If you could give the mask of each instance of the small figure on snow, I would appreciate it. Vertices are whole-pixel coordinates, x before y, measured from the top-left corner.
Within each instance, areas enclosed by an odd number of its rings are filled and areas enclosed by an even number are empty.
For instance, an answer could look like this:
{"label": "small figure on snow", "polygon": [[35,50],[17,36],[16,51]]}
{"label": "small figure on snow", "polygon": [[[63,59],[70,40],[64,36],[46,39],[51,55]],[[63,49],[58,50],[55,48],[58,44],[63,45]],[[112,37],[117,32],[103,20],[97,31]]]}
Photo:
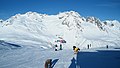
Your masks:
{"label": "small figure on snow", "polygon": [[55,50],[56,52],[58,47],[56,43],[55,48]]}
{"label": "small figure on snow", "polygon": [[106,45],[106,48],[108,48],[108,45]]}
{"label": "small figure on snow", "polygon": [[87,46],[89,50],[89,43]]}
{"label": "small figure on snow", "polygon": [[77,54],[80,49],[78,47],[74,46],[73,45],[74,54]]}
{"label": "small figure on snow", "polygon": [[91,43],[90,46],[91,48]]}
{"label": "small figure on snow", "polygon": [[73,46],[73,50],[75,50],[76,46]]}
{"label": "small figure on snow", "polygon": [[45,62],[45,67],[43,68],[52,68],[52,59],[47,59]]}
{"label": "small figure on snow", "polygon": [[62,50],[62,44],[60,44],[60,50]]}

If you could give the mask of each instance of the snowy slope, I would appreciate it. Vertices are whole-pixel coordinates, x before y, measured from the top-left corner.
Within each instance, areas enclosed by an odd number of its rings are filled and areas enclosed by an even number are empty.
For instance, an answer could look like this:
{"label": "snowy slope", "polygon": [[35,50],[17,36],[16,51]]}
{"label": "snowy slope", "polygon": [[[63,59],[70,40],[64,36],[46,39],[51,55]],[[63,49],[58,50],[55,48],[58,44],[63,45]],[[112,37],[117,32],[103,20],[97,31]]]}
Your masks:
{"label": "snowy slope", "polygon": [[87,48],[87,45],[91,43],[92,47],[103,47],[107,45],[112,46],[118,47],[120,43],[119,44],[120,38],[120,24],[117,20],[111,21],[107,20],[105,21],[101,21],[97,18],[93,17],[89,17],[85,18],[81,16],[80,15],[80,14],[74,11],[68,11],[70,12],[66,12],[60,13],[56,15],[51,15],[41,14],[34,12],[28,12],[24,14],[17,14],[8,19],[4,21],[0,20],[0,40],[3,40],[7,42],[14,43],[20,45],[26,45],[38,47],[45,48],[52,48],[54,44],[54,41],[58,39],[58,37],[62,37],[63,39],[67,41],[67,42],[64,46],[64,48],[69,48],[71,49],[73,45],[79,46],[81,48]]}
{"label": "snowy slope", "polygon": [[48,47],[48,43],[50,38],[53,38],[51,37],[53,36],[48,33],[47,32],[46,28],[43,23],[42,20],[42,19],[44,15],[41,15],[34,12],[35,13],[29,12],[27,13],[22,15],[18,14],[10,18],[3,22],[2,27],[0,27],[0,33],[1,31],[0,36],[1,40],[3,40],[14,43],[18,44],[29,45],[33,45],[31,46],[37,45],[41,45],[41,47],[46,47],[44,46]]}
{"label": "snowy slope", "polygon": [[52,49],[46,49],[48,50],[42,49],[41,49],[33,47],[29,48],[31,47],[27,46],[26,47],[18,48],[10,50],[1,50],[0,48],[0,68],[44,68],[44,64],[47,58],[48,59],[52,59],[53,62],[55,62],[53,68],[68,68],[71,62],[70,62],[73,57],[77,57],[73,54],[73,52],[74,51],[70,50],[65,49],[67,50],[56,51],[56,52]]}
{"label": "snowy slope", "polygon": [[82,68],[80,67],[85,68],[107,68],[105,67],[112,68],[118,68],[120,67],[119,62],[120,64],[120,58],[119,60],[120,55],[119,52],[120,54],[120,49],[116,49],[110,48],[108,49],[104,48],[88,49],[80,50],[80,51],[77,55],[73,53],[72,49],[65,49],[57,51],[55,51],[52,49],[46,49],[48,50],[44,49],[37,48],[33,47],[25,46],[23,47],[15,48],[10,50],[4,49],[0,49],[0,68],[44,68],[44,64],[47,59],[52,59],[52,67],[55,68]]}
{"label": "snowy slope", "polygon": [[[120,22],[116,20],[110,21],[111,20],[101,21],[97,18],[93,17],[87,17],[87,18],[80,16],[80,14],[74,11],[68,11],[70,12],[66,12],[60,13],[56,15],[51,15],[41,14],[34,12],[28,12],[24,14],[17,14],[4,21],[0,19],[0,68],[44,68],[44,62],[49,58],[53,60],[53,68],[76,68],[76,66],[84,68],[89,68],[87,67],[96,68],[107,68],[105,67],[112,68],[120,68],[119,62],[120,52],[120,48],[119,50],[120,44]],[[55,43],[55,41],[61,39],[63,39],[67,41],[63,45],[63,50],[54,51],[54,44],[58,44],[60,43]],[[80,53],[78,53],[78,55],[73,54],[73,50],[71,49],[74,44],[80,48]],[[90,49],[86,49],[88,44],[92,45]],[[109,49],[105,49],[106,45],[109,45]],[[103,62],[105,63],[103,66]]]}

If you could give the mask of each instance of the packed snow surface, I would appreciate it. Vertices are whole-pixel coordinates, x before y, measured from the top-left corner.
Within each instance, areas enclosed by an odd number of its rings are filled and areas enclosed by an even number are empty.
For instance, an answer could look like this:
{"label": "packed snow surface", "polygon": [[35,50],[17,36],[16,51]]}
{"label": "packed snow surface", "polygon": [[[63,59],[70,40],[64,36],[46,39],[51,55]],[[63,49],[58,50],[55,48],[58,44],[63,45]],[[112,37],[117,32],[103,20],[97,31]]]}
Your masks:
{"label": "packed snow surface", "polygon": [[[120,57],[119,53],[120,43],[120,22],[116,20],[108,20],[102,21],[99,19],[95,17],[83,17],[78,13],[74,11],[71,11],[67,12],[63,12],[56,15],[53,15],[41,14],[34,12],[28,12],[24,14],[16,14],[16,15],[9,18],[10,19],[4,20],[0,19],[0,68],[44,68],[44,64],[45,60],[49,58],[53,60],[53,68],[77,68],[75,67],[82,68],[89,68],[86,66],[88,66],[92,68],[120,68],[120,65],[117,63],[120,63]],[[78,46],[81,50],[76,56],[73,52],[72,48],[74,46]],[[58,45],[58,49],[60,44],[62,44],[63,50],[55,51],[54,51],[56,43]],[[110,47],[108,48],[110,49],[106,49],[106,46]],[[64,43],[60,42],[62,41],[66,41]],[[90,48],[89,50],[88,48],[88,44]],[[103,66],[102,62],[105,62]],[[91,63],[89,62],[94,61]],[[95,64],[98,63],[99,61],[99,64]],[[101,59],[103,60],[98,60]]]}
{"label": "packed snow surface", "polygon": [[[18,47],[14,46],[12,47],[8,47],[6,43],[4,43],[4,47],[5,46],[7,47],[5,48],[0,47],[0,68],[44,68],[45,61],[48,59],[52,59],[52,67],[55,68],[90,68],[88,67],[93,68],[107,68],[105,67],[112,68],[118,68],[120,67],[119,62],[120,64],[120,49],[115,48],[111,47],[107,49],[105,48],[97,48],[93,49],[95,48],[87,49],[81,49],[79,53],[78,54],[74,54],[73,50],[71,49],[66,49],[55,51],[53,50],[55,49],[44,49],[33,47],[28,46],[22,47]],[[1,47],[1,43],[0,45]]]}

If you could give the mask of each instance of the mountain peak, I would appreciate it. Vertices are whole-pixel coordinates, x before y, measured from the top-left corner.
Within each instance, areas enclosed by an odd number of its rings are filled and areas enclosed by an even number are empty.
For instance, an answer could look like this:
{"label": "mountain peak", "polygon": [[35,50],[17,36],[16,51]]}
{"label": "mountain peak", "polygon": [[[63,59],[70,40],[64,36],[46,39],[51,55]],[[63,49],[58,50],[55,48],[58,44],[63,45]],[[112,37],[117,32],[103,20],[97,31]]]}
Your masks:
{"label": "mountain peak", "polygon": [[75,11],[68,11],[60,13],[57,15],[64,16],[71,16],[69,15],[76,17],[81,17],[79,13]]}
{"label": "mountain peak", "polygon": [[77,28],[81,28],[80,22],[81,23],[85,21],[85,18],[80,16],[81,15],[77,12],[73,11],[68,11],[66,12],[61,13],[57,16],[59,16],[59,19],[63,20],[62,23],[63,25],[67,25],[70,29],[76,27]]}
{"label": "mountain peak", "polygon": [[[86,45],[91,43],[93,48],[94,47],[98,47],[106,45],[110,45],[113,46],[113,44],[115,45],[119,43],[120,31],[120,23],[117,21],[116,20],[112,21],[105,21],[108,23],[113,23],[113,27],[109,26],[106,25],[97,18],[95,17],[89,17],[85,18],[81,16],[80,15],[78,12],[73,11],[69,11],[60,13],[57,15],[48,15],[48,16],[44,14],[40,14],[36,12],[31,12],[31,11],[24,14],[17,14],[14,16],[13,16],[5,21],[1,20],[4,23],[0,23],[2,25],[7,27],[0,27],[1,29],[0,28],[1,33],[0,38],[4,40],[4,39],[10,41],[17,41],[15,40],[26,42],[26,41],[30,43],[35,43],[35,45],[41,44],[40,45],[41,47],[45,45],[45,47],[49,47],[48,45],[52,46],[53,43],[51,43],[56,37],[56,35],[59,35],[63,37],[63,39],[66,39],[68,45],[72,45],[70,46],[67,47],[72,47],[73,45],[77,45],[83,48],[84,47],[86,47]],[[96,43],[99,43],[97,46]],[[113,41],[116,40],[116,42]],[[12,26],[7,26],[10,25]],[[94,41],[96,42],[93,42]]]}

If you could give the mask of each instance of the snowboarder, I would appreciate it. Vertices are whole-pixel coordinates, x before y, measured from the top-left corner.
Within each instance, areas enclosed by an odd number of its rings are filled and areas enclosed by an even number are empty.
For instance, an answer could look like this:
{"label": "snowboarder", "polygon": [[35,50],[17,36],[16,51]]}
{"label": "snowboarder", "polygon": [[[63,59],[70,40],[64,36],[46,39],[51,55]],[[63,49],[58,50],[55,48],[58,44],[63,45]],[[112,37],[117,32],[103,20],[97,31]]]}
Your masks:
{"label": "snowboarder", "polygon": [[55,47],[55,51],[57,51],[57,47],[58,47],[56,43]]}
{"label": "snowboarder", "polygon": [[45,67],[43,68],[52,68],[51,64],[52,66],[52,59],[47,59],[45,62]]}
{"label": "snowboarder", "polygon": [[62,44],[60,44],[60,50],[62,50]]}

